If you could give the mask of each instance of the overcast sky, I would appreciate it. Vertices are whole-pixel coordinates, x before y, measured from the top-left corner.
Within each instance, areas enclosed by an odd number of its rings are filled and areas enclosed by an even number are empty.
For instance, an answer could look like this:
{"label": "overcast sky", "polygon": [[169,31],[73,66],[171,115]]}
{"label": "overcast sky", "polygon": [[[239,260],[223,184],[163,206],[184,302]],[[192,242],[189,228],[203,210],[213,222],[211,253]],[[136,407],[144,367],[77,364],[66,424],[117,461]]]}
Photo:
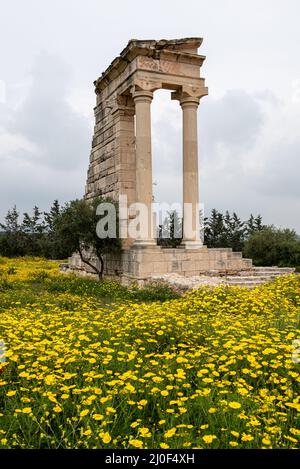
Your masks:
{"label": "overcast sky", "polygon": [[[131,38],[148,39],[168,39],[195,36],[203,37],[204,41],[199,52],[207,56],[202,69],[210,94],[202,99],[199,111],[199,158],[201,197],[206,213],[212,208],[235,211],[244,219],[251,213],[261,213],[265,222],[295,228],[300,234],[300,53],[300,4],[299,0],[150,0],[112,0],[108,2],[97,0],[0,0],[0,219],[15,203],[21,212],[29,210],[36,204],[45,210],[56,197],[61,202],[83,196],[93,128],[93,108],[95,101],[93,82],[120,52]],[[156,201],[177,202],[181,200],[182,175],[181,126],[181,109],[177,102],[170,102],[170,92],[158,91],[152,105],[154,188]]]}

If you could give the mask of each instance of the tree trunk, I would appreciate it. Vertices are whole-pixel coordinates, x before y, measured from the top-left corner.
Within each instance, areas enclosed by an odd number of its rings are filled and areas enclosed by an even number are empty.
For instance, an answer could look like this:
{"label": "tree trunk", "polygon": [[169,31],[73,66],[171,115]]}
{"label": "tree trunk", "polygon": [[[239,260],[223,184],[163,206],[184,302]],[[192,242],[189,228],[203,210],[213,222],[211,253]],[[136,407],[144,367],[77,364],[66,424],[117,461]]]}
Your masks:
{"label": "tree trunk", "polygon": [[80,245],[78,245],[78,252],[80,256],[82,262],[86,264],[93,269],[96,274],[98,275],[100,281],[101,279],[102,281],[103,275],[104,264],[102,256],[98,257],[100,261],[100,266],[101,264],[100,270],[87,259],[84,258],[83,255]]}
{"label": "tree trunk", "polygon": [[103,258],[101,254],[98,254],[98,257],[100,261],[100,267],[101,265],[100,269],[99,278],[101,281],[103,277],[104,266],[104,262]]}

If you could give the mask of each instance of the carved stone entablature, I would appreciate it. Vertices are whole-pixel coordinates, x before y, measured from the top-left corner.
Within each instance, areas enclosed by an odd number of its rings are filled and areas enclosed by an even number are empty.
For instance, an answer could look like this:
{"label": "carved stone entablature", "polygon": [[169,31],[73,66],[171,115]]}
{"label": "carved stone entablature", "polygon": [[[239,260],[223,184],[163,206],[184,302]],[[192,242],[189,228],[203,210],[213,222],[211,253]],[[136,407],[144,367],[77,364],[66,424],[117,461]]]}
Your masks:
{"label": "carved stone entablature", "polygon": [[[115,89],[125,87],[130,85],[133,77],[137,74],[146,72],[153,75],[153,79],[148,76],[148,80],[165,81],[160,79],[166,75],[182,78],[190,77],[195,80],[200,80],[200,69],[206,57],[198,54],[197,50],[202,43],[202,38],[184,38],[176,40],[137,40],[133,39],[129,41],[127,46],[94,83],[96,95],[100,95],[103,93],[108,96],[113,93]],[[171,89],[175,89],[172,85],[171,79]]]}

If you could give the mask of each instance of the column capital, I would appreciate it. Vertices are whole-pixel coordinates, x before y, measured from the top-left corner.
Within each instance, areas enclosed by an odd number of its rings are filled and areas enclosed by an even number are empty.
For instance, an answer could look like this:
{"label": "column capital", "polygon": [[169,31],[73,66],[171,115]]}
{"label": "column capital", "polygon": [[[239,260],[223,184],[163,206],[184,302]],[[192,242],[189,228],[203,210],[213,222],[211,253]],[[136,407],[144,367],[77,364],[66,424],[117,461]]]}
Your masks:
{"label": "column capital", "polygon": [[177,100],[179,101],[181,106],[184,107],[198,107],[200,100],[202,97],[207,95],[208,93],[208,88],[206,87],[186,86],[182,86],[180,89],[171,93],[171,99],[173,100]]}
{"label": "column capital", "polygon": [[153,93],[152,91],[136,89],[136,87],[133,87],[132,92],[132,96],[135,103],[140,102],[142,102],[151,103],[153,98]]}
{"label": "column capital", "polygon": [[200,103],[200,99],[199,97],[187,96],[182,96],[179,100],[182,109],[187,108],[193,108],[197,109]]}
{"label": "column capital", "polygon": [[162,83],[159,81],[155,79],[144,78],[140,77],[135,77],[132,84],[132,88],[131,92],[138,91],[138,90],[143,91],[149,91],[153,92],[158,89],[162,88]]}
{"label": "column capital", "polygon": [[132,96],[124,95],[119,95],[113,99],[111,107],[111,111],[112,115],[117,116],[115,115],[126,116],[131,116],[135,114],[135,109],[134,102]]}

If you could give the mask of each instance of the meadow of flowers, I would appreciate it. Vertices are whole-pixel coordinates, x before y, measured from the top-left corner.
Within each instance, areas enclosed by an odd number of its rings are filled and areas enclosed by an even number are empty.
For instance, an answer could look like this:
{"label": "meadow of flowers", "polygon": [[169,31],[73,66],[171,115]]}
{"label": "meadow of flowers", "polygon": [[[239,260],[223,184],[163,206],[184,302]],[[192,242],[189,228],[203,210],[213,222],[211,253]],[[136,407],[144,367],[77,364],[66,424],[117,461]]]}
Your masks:
{"label": "meadow of flowers", "polygon": [[0,381],[0,448],[298,448],[300,436],[299,421],[300,401],[299,397],[300,363],[292,359],[294,340],[300,338],[299,318],[300,304],[300,276],[288,276],[252,290],[230,287],[203,288],[180,296],[176,294],[155,299],[155,295],[142,297],[112,281],[102,283],[60,274],[56,262],[33,259],[1,259],[0,264],[0,339],[6,347],[2,354]]}

